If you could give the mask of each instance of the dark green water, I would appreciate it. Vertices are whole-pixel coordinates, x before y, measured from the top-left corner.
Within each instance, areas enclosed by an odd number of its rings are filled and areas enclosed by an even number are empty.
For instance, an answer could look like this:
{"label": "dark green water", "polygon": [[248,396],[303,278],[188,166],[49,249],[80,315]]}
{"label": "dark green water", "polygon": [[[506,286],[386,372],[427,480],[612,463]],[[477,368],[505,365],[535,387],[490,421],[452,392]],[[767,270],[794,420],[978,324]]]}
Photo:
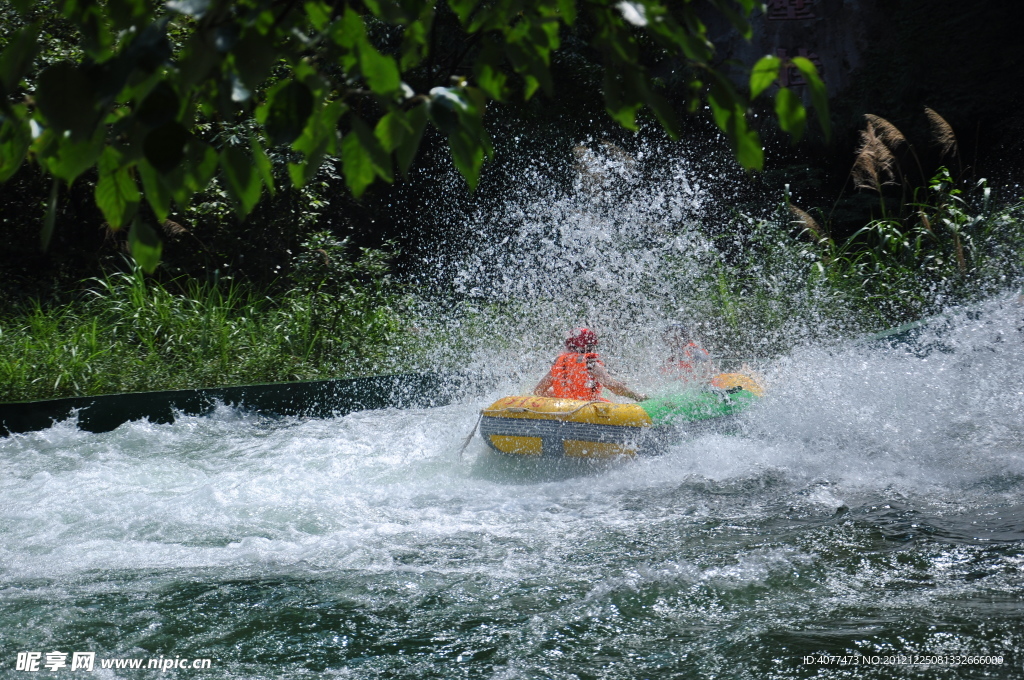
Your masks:
{"label": "dark green water", "polygon": [[[773,367],[769,396],[742,417],[738,434],[706,434],[680,443],[659,456],[578,468],[538,467],[492,457],[477,440],[460,461],[457,452],[481,402],[430,410],[365,412],[329,420],[268,420],[225,409],[208,418],[183,418],[173,425],[129,424],[107,434],[83,434],[70,423],[0,441],[0,673],[7,677],[91,677],[86,671],[16,671],[18,652],[78,652],[95,652],[95,677],[344,678],[1024,678],[1024,389],[1014,318],[995,311],[985,327],[957,330],[951,351],[923,356],[859,346],[798,352]],[[102,659],[211,659],[206,670],[101,670]]]}

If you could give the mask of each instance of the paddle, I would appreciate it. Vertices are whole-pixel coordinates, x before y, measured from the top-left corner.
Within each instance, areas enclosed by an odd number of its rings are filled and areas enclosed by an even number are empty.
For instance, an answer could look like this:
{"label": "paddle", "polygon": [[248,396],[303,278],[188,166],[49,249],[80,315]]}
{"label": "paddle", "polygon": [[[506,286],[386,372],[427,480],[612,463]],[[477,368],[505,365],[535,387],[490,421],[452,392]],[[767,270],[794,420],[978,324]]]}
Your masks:
{"label": "paddle", "polygon": [[473,428],[469,434],[465,439],[459,451],[458,456],[459,461],[462,462],[464,451],[468,446],[476,432],[483,416],[483,412],[482,410]]}

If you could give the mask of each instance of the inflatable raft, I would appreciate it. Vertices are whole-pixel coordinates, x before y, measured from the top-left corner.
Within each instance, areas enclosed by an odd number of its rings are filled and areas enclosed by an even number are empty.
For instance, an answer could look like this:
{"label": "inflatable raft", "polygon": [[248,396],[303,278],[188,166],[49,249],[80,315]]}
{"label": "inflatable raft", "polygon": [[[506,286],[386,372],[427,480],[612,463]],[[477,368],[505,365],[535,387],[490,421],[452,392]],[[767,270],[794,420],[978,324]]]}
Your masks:
{"label": "inflatable raft", "polygon": [[728,373],[715,376],[710,387],[689,389],[678,393],[653,398],[637,403],[618,403],[525,396],[512,396],[501,398],[482,411],[479,427],[480,434],[491,449],[502,453],[530,457],[583,459],[630,455],[653,449],[666,440],[679,436],[680,432],[699,430],[708,425],[717,424],[748,407],[764,394],[760,383],[753,377],[738,373]]}

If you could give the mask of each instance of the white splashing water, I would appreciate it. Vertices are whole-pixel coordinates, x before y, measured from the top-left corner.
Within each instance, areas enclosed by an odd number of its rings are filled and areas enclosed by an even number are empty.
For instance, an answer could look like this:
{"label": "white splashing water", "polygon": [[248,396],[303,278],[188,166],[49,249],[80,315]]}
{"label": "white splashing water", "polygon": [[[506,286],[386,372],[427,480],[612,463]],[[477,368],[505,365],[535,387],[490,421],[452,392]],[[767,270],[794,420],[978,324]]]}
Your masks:
{"label": "white splashing water", "polygon": [[[688,485],[778,485],[782,496],[801,493],[801,502],[833,509],[854,498],[882,492],[960,504],[1019,501],[1024,473],[1024,392],[1016,378],[1022,374],[1020,308],[1007,298],[992,301],[966,315],[951,315],[940,339],[944,349],[921,357],[902,348],[886,349],[861,344],[801,348],[779,361],[768,375],[769,396],[747,415],[739,435],[707,435],[681,442],[662,456],[614,463],[569,475],[533,475],[496,466],[478,440],[460,461],[460,442],[473,426],[477,409],[509,387],[466,403],[436,409],[368,411],[326,420],[270,420],[222,408],[210,417],[183,417],[169,426],[134,421],[106,434],[81,433],[71,421],[0,441],[2,560],[5,578],[53,576],[103,570],[181,567],[305,565],[310,569],[395,569],[394,552],[471,537],[493,542],[500,567],[488,562],[473,568],[538,569],[545,553],[563,548],[568,538],[627,525],[652,508],[623,506],[626,497],[664,494]],[[509,554],[500,545],[539,546],[541,554]],[[672,513],[693,514],[701,499]],[[453,556],[447,568],[461,569]]]}
{"label": "white splashing water", "polygon": [[[676,150],[649,145],[631,154],[608,143],[577,147],[573,180],[559,182],[544,165],[531,167],[501,203],[478,205],[466,214],[449,217],[460,225],[453,243],[443,244],[422,263],[436,290],[450,286],[464,302],[459,315],[445,308],[438,324],[456,352],[449,362],[477,373],[501,377],[543,373],[571,327],[594,327],[601,339],[601,351],[624,374],[649,382],[658,380],[658,364],[666,350],[661,344],[661,332],[669,322],[684,322],[696,331],[725,361],[756,361],[766,356],[769,348],[792,347],[807,337],[835,336],[844,318],[841,302],[808,282],[810,263],[791,252],[783,262],[748,256],[743,275],[757,282],[756,303],[723,291],[719,276],[727,259],[726,250],[736,252],[752,230],[763,229],[769,218],[741,213],[737,179],[720,170],[696,165]],[[784,226],[775,226],[773,249],[784,242],[795,251]],[[827,321],[821,310],[833,306]]]}
{"label": "white splashing water", "polygon": [[[653,182],[630,160],[609,151],[597,158],[581,153],[583,171],[572,188],[560,189],[538,177],[529,190],[469,219],[479,236],[466,260],[442,255],[435,262],[478,307],[477,316],[460,316],[465,334],[453,334],[464,365],[498,380],[490,392],[444,408],[370,411],[317,420],[263,418],[228,408],[162,425],[134,421],[102,435],[81,432],[72,421],[0,440],[0,581],[8,587],[0,603],[7,630],[38,629],[40,644],[60,645],[67,626],[94,614],[77,604],[82,592],[177,590],[179,574],[204,574],[212,590],[242,589],[232,579],[288,575],[327,582],[328,600],[368,583],[362,607],[398,610],[391,632],[412,624],[457,629],[468,615],[515,629],[504,668],[474,671],[481,677],[530,677],[553,664],[553,677],[571,677],[547,650],[574,626],[590,635],[580,646],[617,645],[629,624],[640,650],[664,649],[663,630],[682,631],[672,653],[729,658],[730,644],[764,646],[759,632],[812,630],[823,611],[842,618],[851,607],[868,606],[870,616],[923,612],[917,636],[922,651],[937,652],[941,641],[929,631],[936,592],[952,600],[1014,588],[1021,557],[1010,550],[990,556],[969,547],[926,546],[906,564],[875,548],[875,524],[827,523],[802,530],[805,518],[831,518],[839,509],[903,503],[931,521],[964,517],[955,540],[997,534],[1019,542],[1022,533],[1002,519],[1005,509],[1024,507],[1024,416],[1022,308],[1011,295],[949,313],[911,343],[889,347],[837,337],[826,343],[807,339],[814,312],[774,328],[747,327],[748,335],[788,336],[790,351],[757,357],[769,388],[766,398],[743,416],[738,434],[707,434],[679,442],[661,455],[572,469],[523,466],[491,456],[477,439],[460,459],[459,449],[484,403],[533,386],[570,326],[585,323],[600,330],[610,366],[640,385],[657,377],[657,330],[669,319],[701,319],[710,307],[705,266],[719,255],[699,226],[716,194],[681,161],[664,161],[666,181]],[[125,617],[169,617],[115,602],[95,615],[103,626]],[[1018,637],[1003,621],[1005,631],[962,638],[979,650]],[[303,641],[304,628],[279,633],[310,653],[329,643]],[[228,629],[249,630],[246,614],[218,614]],[[497,645],[482,626],[452,636]],[[256,608],[272,612],[275,600],[254,586]],[[237,652],[197,633],[199,642],[230,658]],[[139,645],[145,634],[126,632],[112,646]],[[252,677],[254,666],[241,662],[224,677]],[[728,633],[686,642],[709,625]],[[982,580],[964,578],[977,561],[987,570]],[[800,271],[777,270],[775,280],[799,279]],[[758,347],[750,337],[726,347]],[[621,607],[635,607],[631,620],[622,619]],[[942,616],[959,621],[954,603]],[[798,517],[779,529],[780,516]],[[20,614],[29,597],[36,608]]]}

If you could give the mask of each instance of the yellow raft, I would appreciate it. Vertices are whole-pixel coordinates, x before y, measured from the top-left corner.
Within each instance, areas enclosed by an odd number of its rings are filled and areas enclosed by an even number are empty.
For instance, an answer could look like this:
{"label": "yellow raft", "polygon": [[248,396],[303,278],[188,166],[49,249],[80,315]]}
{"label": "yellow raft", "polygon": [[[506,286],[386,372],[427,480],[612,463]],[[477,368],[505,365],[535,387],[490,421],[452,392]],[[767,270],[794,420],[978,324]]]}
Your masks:
{"label": "yellow raft", "polygon": [[668,434],[677,433],[680,428],[694,430],[718,423],[748,407],[764,393],[756,378],[738,372],[717,375],[710,386],[653,398],[640,403],[615,403],[527,396],[509,396],[498,400],[482,411],[479,430],[486,443],[495,451],[527,457],[586,459],[630,455],[652,448]]}

